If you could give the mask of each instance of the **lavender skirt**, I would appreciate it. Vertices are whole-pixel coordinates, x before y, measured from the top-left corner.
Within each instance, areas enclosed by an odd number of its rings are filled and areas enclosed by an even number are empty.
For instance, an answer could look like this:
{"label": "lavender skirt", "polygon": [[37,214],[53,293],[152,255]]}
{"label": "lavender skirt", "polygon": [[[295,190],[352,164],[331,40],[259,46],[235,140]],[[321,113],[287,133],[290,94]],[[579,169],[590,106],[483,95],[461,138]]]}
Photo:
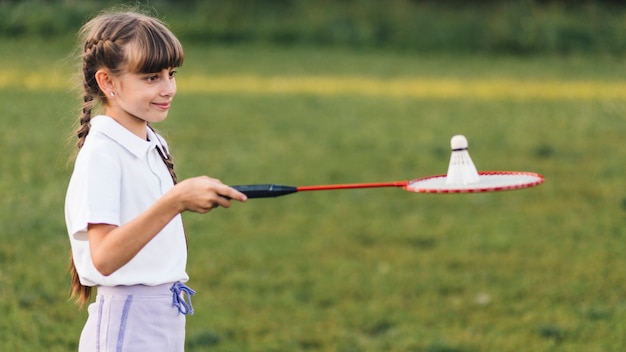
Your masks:
{"label": "lavender skirt", "polygon": [[[141,285],[131,286],[99,287],[95,302],[89,305],[88,311],[89,315],[81,335],[79,345],[79,352],[143,352],[147,351],[156,352],[179,352],[184,351],[185,332],[185,314],[193,313],[190,298],[195,292],[181,283],[170,284],[155,286],[145,286]],[[188,302],[184,300],[186,294]]]}

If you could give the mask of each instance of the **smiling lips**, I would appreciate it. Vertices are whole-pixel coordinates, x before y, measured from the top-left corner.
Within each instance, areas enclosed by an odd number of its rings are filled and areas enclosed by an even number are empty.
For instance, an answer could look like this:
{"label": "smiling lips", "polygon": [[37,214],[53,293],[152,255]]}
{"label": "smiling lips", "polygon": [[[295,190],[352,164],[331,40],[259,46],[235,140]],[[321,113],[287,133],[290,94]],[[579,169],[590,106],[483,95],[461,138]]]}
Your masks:
{"label": "smiling lips", "polygon": [[167,102],[163,103],[154,103],[152,104],[159,108],[163,110],[168,110],[170,108],[171,102]]}

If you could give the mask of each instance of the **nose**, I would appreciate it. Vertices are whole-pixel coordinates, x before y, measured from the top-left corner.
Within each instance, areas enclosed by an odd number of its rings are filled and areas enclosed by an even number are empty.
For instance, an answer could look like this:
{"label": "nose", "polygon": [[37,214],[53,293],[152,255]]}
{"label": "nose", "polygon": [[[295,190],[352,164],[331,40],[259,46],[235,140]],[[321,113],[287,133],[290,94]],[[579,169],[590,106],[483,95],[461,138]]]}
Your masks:
{"label": "nose", "polygon": [[164,82],[162,90],[162,95],[164,96],[173,97],[176,93],[176,83],[174,78],[167,78],[169,79],[162,81]]}
{"label": "nose", "polygon": [[162,86],[161,95],[169,97],[173,97],[176,93],[177,87],[176,85],[176,81],[174,77],[170,77],[169,72],[165,72],[167,73],[164,73],[165,78],[161,80],[162,84]]}

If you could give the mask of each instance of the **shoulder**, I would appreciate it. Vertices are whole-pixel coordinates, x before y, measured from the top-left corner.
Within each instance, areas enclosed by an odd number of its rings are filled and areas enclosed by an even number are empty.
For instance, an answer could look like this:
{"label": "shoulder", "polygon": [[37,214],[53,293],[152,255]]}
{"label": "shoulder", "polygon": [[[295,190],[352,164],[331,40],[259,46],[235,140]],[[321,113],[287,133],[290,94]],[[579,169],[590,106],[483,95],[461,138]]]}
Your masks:
{"label": "shoulder", "polygon": [[97,131],[91,131],[87,137],[83,146],[79,152],[77,160],[83,158],[81,159],[89,158],[87,159],[95,158],[97,159],[102,158],[109,159],[111,158],[116,159],[119,157],[120,149],[118,144],[108,136]]}
{"label": "shoulder", "polygon": [[75,172],[85,175],[87,177],[94,177],[94,175],[104,173],[109,174],[122,169],[127,152],[114,140],[105,134],[98,131],[90,131],[85,140],[85,142],[79,151],[76,158],[74,168]]}
{"label": "shoulder", "polygon": [[103,115],[99,115],[91,119],[91,128],[80,153],[90,155],[94,154],[103,157],[119,157],[127,154],[126,150],[131,153],[135,152],[139,154],[143,151],[144,146],[142,142],[137,142],[138,138],[110,117]]}

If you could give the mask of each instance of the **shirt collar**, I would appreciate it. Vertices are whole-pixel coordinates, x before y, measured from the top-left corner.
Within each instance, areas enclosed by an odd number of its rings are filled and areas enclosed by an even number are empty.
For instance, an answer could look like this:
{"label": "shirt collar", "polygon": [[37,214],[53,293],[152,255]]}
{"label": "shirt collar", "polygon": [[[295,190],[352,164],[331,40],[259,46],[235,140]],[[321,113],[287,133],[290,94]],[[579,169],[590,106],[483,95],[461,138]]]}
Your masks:
{"label": "shirt collar", "polygon": [[145,156],[148,150],[156,145],[156,136],[148,127],[147,129],[148,141],[142,139],[128,130],[112,118],[105,115],[99,115],[91,119],[91,131],[97,131],[107,136],[136,156],[141,158],[141,157]]}

